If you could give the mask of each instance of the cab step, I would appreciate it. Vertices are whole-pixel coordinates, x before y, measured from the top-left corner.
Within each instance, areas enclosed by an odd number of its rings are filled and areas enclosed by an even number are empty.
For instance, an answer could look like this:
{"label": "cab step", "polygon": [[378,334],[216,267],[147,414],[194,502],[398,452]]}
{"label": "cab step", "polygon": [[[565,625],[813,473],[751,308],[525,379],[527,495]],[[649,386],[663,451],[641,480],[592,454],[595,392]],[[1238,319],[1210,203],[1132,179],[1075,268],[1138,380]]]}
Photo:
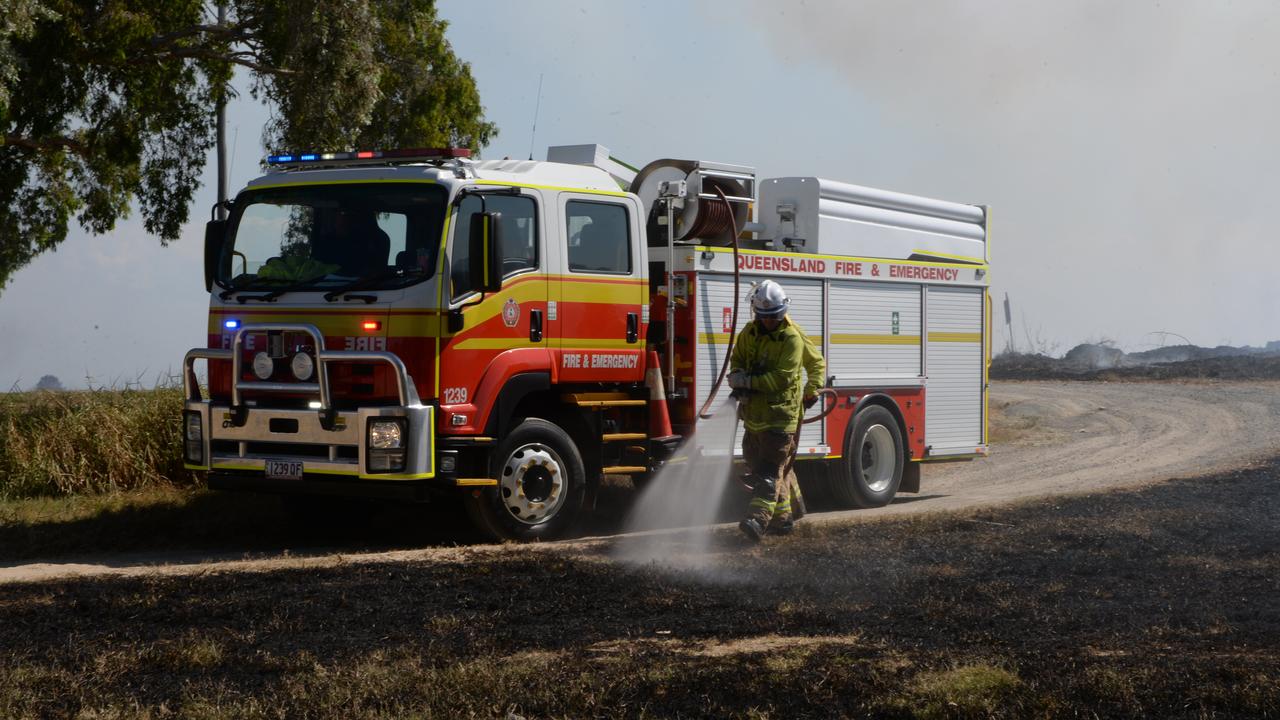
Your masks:
{"label": "cab step", "polygon": [[620,432],[618,433],[606,433],[602,435],[602,442],[608,442],[642,440],[648,439],[647,433],[630,433]]}
{"label": "cab step", "polygon": [[616,475],[641,474],[649,472],[649,468],[644,466],[606,466],[601,469],[601,473],[607,475]]}

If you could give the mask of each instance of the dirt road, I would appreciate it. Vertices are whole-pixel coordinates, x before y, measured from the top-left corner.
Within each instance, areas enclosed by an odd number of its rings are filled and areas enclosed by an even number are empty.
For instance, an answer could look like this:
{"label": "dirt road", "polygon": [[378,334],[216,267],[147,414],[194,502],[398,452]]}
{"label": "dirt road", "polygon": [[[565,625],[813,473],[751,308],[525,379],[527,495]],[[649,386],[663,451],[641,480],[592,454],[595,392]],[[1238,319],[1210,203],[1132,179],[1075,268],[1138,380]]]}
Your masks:
{"label": "dirt road", "polygon": [[[989,458],[971,462],[926,467],[920,495],[904,495],[886,509],[815,513],[810,521],[825,522],[988,506],[1051,494],[1082,493],[1154,483],[1174,477],[1190,477],[1238,467],[1280,454],[1280,382],[1186,382],[1146,383],[1008,382],[992,384],[993,450]],[[69,562],[23,563],[0,567],[0,582],[29,581],[71,575],[181,574],[323,566],[402,559],[427,559],[471,552],[528,552],[528,548],[437,548],[379,553],[339,554],[325,552],[250,560],[189,553],[86,559]],[[551,552],[562,544],[549,544],[538,549]]]}
{"label": "dirt road", "polygon": [[[1239,467],[1280,454],[1280,382],[1171,382],[1101,383],[1065,381],[992,383],[992,452],[988,458],[973,462],[926,466],[919,496],[873,511],[854,511],[857,517],[978,507],[1043,495],[1089,492],[1154,483],[1174,477],[1191,477]],[[847,518],[847,513],[826,513],[821,518]]]}

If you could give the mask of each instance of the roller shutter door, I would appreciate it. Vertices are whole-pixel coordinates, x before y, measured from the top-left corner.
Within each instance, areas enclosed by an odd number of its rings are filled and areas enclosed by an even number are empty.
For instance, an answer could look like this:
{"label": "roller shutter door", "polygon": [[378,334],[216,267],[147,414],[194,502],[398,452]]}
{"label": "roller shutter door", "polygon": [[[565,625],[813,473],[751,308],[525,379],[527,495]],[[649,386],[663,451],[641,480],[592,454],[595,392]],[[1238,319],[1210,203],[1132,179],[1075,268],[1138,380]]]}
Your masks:
{"label": "roller shutter door", "polygon": [[857,379],[918,378],[921,374],[921,291],[919,285],[860,282],[832,282],[829,292],[831,332],[827,374],[837,376],[837,382],[846,385]]}
{"label": "roller shutter door", "polygon": [[930,454],[939,455],[973,452],[982,443],[983,381],[983,296],[981,288],[953,288],[929,287],[926,296],[928,339],[926,350],[926,441]]}

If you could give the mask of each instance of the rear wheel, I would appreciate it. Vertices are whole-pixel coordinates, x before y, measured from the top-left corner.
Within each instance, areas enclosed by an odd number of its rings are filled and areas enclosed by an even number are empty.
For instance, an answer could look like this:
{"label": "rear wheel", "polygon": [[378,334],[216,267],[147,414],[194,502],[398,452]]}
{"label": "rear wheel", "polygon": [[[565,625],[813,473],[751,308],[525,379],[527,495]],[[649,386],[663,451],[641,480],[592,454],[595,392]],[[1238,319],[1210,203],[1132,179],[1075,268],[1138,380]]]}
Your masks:
{"label": "rear wheel", "polygon": [[559,426],[537,417],[524,420],[500,443],[492,457],[491,471],[498,482],[497,486],[467,496],[468,511],[479,528],[496,539],[526,541],[559,537],[571,526],[581,507],[585,489],[585,472],[582,458],[570,436]]}
{"label": "rear wheel", "polygon": [[881,507],[892,501],[901,482],[905,460],[901,432],[895,418],[886,408],[872,404],[857,413],[847,436],[842,459],[834,465],[831,480],[831,490],[836,501],[846,507]]}

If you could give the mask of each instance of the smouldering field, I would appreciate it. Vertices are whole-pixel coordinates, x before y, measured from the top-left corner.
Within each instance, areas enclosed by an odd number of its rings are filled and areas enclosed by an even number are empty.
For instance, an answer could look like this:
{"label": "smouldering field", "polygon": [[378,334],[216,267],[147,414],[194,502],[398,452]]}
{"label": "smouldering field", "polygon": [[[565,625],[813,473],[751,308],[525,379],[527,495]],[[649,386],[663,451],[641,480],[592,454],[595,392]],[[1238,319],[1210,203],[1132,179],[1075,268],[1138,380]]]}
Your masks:
{"label": "smouldering field", "polygon": [[692,571],[614,562],[615,539],[533,547],[479,547],[432,551],[430,561],[365,562],[310,568],[119,578],[99,577],[0,586],[0,716],[167,717],[527,717],[1031,717],[1276,717],[1280,705],[1280,463],[1097,496],[1037,500],[1006,508],[803,526],[794,537],[746,547],[731,530],[715,533],[710,562]]}

